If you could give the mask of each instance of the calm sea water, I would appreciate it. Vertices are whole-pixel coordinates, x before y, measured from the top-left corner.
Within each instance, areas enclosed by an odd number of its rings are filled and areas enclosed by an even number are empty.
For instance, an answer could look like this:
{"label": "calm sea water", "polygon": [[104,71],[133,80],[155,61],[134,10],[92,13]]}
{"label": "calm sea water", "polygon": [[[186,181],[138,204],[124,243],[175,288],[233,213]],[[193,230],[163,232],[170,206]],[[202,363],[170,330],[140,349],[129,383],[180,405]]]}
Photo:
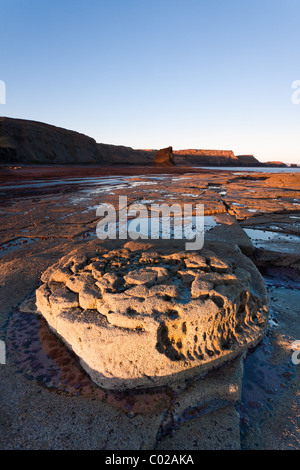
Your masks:
{"label": "calm sea water", "polygon": [[210,169],[227,171],[242,172],[271,172],[275,173],[290,172],[298,172],[300,171],[300,167],[296,168],[286,167],[281,168],[269,167],[215,167],[211,166],[209,167],[197,166],[192,167],[195,168]]}

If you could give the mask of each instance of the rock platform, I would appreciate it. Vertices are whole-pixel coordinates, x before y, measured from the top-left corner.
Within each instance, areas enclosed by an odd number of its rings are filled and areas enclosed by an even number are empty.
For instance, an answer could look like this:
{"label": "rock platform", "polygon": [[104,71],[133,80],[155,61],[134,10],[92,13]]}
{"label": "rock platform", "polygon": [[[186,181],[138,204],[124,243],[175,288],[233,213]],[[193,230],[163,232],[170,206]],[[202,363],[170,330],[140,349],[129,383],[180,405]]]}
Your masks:
{"label": "rock platform", "polygon": [[[2,174],[0,250],[1,256],[0,285],[0,339],[6,343],[6,365],[0,365],[0,395],[2,400],[0,418],[0,449],[83,449],[129,450],[146,449],[158,450],[229,449],[299,449],[299,366],[292,363],[293,343],[299,339],[299,251],[283,252],[279,243],[270,243],[267,250],[245,231],[251,229],[295,236],[300,233],[299,174],[244,173],[191,170],[180,171],[170,167],[168,176],[158,173],[153,177],[149,168],[136,170],[135,176],[127,169],[120,169],[116,178],[111,169],[102,170],[104,178],[95,184],[96,168],[76,168],[73,175],[83,180],[67,183],[71,168],[19,168]],[[122,245],[115,240],[102,242],[96,239],[95,232],[97,221],[95,206],[101,202],[116,204],[120,195],[128,195],[128,203],[145,202],[151,211],[151,202],[204,203],[206,216],[215,218],[218,223],[206,233],[204,251],[213,253],[218,259],[228,262],[233,273],[213,271],[200,270],[203,274],[236,275],[236,266],[251,275],[251,295],[266,305],[266,286],[270,304],[267,330],[261,327],[261,340],[254,349],[247,343],[237,356],[227,361],[230,356],[207,355],[209,370],[201,370],[203,362],[173,375],[169,385],[108,390],[94,383],[72,350],[35,309],[35,292],[43,285],[66,289],[66,279],[46,280],[55,265],[63,272],[59,263],[64,259],[67,264],[72,257],[87,257],[82,266],[77,267],[79,275],[90,262],[89,255],[100,257],[115,250],[131,256],[141,256],[141,251],[169,255],[166,247],[144,243],[142,248]],[[157,266],[153,261],[146,264],[136,264],[123,275],[124,285],[129,281],[133,283],[129,289],[141,289],[146,293],[176,279],[177,275],[159,283],[151,284],[149,272],[144,273],[145,284],[134,284],[137,279],[134,271]],[[73,283],[75,309],[97,313],[97,309],[86,308],[92,296],[86,287],[86,296],[79,296]],[[177,288],[190,293],[193,302],[207,302],[209,297],[192,298],[192,279],[187,283],[180,282],[170,292],[176,294]],[[169,290],[160,301],[179,303],[181,299],[171,296]],[[116,283],[116,292],[106,292],[107,296],[124,294]],[[160,316],[160,321],[176,322],[179,312],[177,318]],[[101,289],[96,285],[96,292],[104,293],[105,272]],[[184,251],[179,244],[171,248],[176,253]],[[151,301],[150,297],[139,297],[143,304]],[[114,325],[109,329],[119,331],[126,328]],[[155,351],[158,357],[168,359],[163,352]],[[169,272],[171,263],[160,266]],[[90,334],[89,325],[81,326]],[[114,315],[120,322],[124,315],[119,315]],[[16,178],[7,185],[14,172]],[[191,267],[182,267],[188,271],[196,271]],[[263,272],[264,282],[256,266]],[[219,356],[224,363],[217,366]],[[186,355],[191,350],[185,345]],[[72,277],[77,273],[66,273]],[[53,296],[54,303],[59,297]]]}

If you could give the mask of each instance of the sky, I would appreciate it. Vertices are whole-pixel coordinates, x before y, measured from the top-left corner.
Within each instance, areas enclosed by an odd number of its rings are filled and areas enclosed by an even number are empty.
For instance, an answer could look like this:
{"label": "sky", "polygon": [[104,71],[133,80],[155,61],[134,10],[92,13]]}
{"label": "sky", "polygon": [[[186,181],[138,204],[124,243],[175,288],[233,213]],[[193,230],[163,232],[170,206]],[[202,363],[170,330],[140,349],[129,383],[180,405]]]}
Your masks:
{"label": "sky", "polygon": [[174,150],[197,148],[232,150],[236,154],[252,154],[261,161],[282,161],[286,163],[300,163],[300,0],[19,0],[0,0],[0,83],[5,84],[5,103],[0,105],[0,115],[38,121],[77,131],[93,137],[97,142],[128,146],[138,149],[156,149],[172,146]]}

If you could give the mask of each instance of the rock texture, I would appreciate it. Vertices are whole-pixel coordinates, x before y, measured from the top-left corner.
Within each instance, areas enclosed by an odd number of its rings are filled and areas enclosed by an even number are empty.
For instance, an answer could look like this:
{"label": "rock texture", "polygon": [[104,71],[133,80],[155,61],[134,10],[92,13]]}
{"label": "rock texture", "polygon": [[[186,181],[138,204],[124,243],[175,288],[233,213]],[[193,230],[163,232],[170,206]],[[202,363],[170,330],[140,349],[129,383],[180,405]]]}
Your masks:
{"label": "rock texture", "polygon": [[241,166],[245,166],[249,167],[254,166],[261,166],[261,163],[252,155],[237,155],[236,157],[239,161],[239,165]]}
{"label": "rock texture", "polygon": [[[78,356],[82,365],[94,382],[107,389],[121,389],[172,385],[218,366],[236,357],[258,342],[264,334],[267,322],[267,299],[262,280],[257,291],[259,273],[248,259],[236,251],[228,258],[221,257],[212,251],[190,252],[166,250],[155,250],[140,243],[130,242],[122,248],[110,251],[104,250],[84,255],[72,254],[63,258],[42,275],[42,285],[36,292],[36,306],[49,324]],[[257,286],[253,290],[253,272]]]}
{"label": "rock texture", "polygon": [[154,162],[155,166],[173,166],[175,165],[172,146],[166,148],[158,150],[155,155],[155,159]]}

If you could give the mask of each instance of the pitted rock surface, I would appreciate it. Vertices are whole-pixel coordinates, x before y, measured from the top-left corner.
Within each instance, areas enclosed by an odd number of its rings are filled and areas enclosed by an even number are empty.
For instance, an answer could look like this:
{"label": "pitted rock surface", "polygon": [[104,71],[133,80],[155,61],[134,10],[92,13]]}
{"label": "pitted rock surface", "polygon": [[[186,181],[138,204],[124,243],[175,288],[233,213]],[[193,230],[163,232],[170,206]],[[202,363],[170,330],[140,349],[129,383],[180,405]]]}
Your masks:
{"label": "pitted rock surface", "polygon": [[132,251],[124,247],[113,251],[102,249],[97,252],[84,255],[74,254],[63,258],[42,275],[42,285],[36,292],[36,303],[38,310],[46,319],[50,326],[78,356],[83,367],[97,384],[108,389],[120,389],[172,385],[187,378],[199,375],[238,356],[261,339],[266,329],[268,312],[267,299],[253,291],[253,273],[246,269],[248,261],[240,268],[232,258],[221,257],[210,251],[165,253],[147,249]]}

